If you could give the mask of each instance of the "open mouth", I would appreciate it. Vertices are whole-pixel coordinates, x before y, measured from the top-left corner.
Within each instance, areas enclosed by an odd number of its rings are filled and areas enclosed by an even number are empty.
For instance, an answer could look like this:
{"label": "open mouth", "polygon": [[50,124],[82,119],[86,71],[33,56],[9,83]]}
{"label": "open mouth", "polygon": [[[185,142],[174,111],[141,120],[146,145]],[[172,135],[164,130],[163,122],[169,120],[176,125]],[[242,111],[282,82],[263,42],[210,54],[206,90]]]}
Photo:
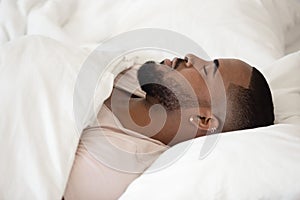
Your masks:
{"label": "open mouth", "polygon": [[183,59],[175,57],[172,61],[170,59],[166,59],[160,62],[160,64],[163,64],[168,66],[175,70],[177,69],[182,62],[187,62],[186,59]]}

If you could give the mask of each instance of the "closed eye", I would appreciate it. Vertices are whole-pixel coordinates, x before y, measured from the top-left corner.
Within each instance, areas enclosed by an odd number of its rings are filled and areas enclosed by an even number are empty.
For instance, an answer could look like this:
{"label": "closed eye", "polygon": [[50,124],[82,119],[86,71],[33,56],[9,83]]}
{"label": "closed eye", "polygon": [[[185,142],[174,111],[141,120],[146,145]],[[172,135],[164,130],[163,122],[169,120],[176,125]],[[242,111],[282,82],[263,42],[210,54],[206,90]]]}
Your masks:
{"label": "closed eye", "polygon": [[204,72],[206,76],[208,75],[206,67],[206,65],[204,65],[203,68]]}
{"label": "closed eye", "polygon": [[214,59],[216,60],[213,60],[214,64],[214,76],[216,72],[219,67],[219,63],[218,59]]}

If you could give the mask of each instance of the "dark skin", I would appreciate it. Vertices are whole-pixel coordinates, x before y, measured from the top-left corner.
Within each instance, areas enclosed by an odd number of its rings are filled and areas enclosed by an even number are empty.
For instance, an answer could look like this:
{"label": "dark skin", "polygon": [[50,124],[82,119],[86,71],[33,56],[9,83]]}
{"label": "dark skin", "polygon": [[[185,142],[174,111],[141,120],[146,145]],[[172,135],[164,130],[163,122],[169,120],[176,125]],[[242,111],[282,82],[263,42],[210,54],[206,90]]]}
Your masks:
{"label": "dark skin", "polygon": [[[112,93],[118,97],[113,103],[113,112],[118,118],[124,127],[135,131],[169,145],[171,145],[197,137],[204,136],[212,127],[218,129],[220,125],[219,116],[213,112],[211,106],[212,102],[211,98],[215,98],[214,103],[224,101],[219,94],[224,90],[225,95],[230,84],[235,84],[243,87],[248,88],[251,76],[252,67],[243,61],[235,59],[220,59],[213,61],[206,61],[191,54],[187,54],[185,58],[185,62],[178,62],[178,58],[174,58],[173,60],[165,59],[161,68],[166,79],[170,77],[177,81],[181,81],[183,77],[189,84],[199,101],[206,102],[201,106],[178,109],[170,111],[164,110],[158,103],[156,99],[148,95],[144,98],[133,98],[128,92],[114,88]],[[200,116],[196,126],[190,121],[191,115]],[[112,96],[105,101],[105,105],[112,110]],[[171,71],[164,68],[165,67],[174,68],[176,64],[176,69]],[[130,116],[127,115],[129,106]],[[130,98],[128,107],[126,103]],[[218,82],[216,77],[218,77]],[[227,131],[223,129],[222,131]],[[175,134],[176,138],[174,139]]]}

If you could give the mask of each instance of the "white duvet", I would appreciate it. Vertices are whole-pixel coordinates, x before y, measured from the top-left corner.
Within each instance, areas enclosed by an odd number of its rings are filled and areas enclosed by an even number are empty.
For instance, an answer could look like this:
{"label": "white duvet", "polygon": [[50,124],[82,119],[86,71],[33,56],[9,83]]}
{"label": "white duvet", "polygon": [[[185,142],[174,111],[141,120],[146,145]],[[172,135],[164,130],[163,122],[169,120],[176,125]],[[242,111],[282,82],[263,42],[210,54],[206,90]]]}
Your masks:
{"label": "white duvet", "polygon": [[0,172],[1,176],[0,183],[0,199],[6,200],[23,199],[58,199],[63,194],[69,172],[72,165],[80,134],[77,131],[73,113],[73,92],[77,74],[86,55],[85,51],[64,46],[53,40],[47,38],[34,36],[29,36],[5,45],[1,50],[0,63],[0,91],[1,95],[0,102],[1,109],[0,120],[0,149],[0,161],[1,159]]}
{"label": "white duvet", "polygon": [[[191,38],[204,48],[211,57],[235,57],[245,60],[264,72],[269,82],[273,93],[277,126],[234,132],[222,135],[212,152],[204,160],[198,160],[199,152],[206,137],[196,139],[185,155],[172,165],[154,173],[143,175],[130,186],[121,199],[243,199],[247,197],[251,199],[296,199],[300,196],[298,187],[300,175],[297,170],[300,166],[298,153],[300,146],[299,130],[300,116],[300,86],[299,75],[300,51],[285,56],[286,31],[300,21],[299,4],[292,0],[286,1],[276,0],[245,1],[233,0],[228,1],[216,0],[212,1],[204,0],[187,3],[177,0],[172,2],[166,1],[103,1],[84,0],[52,1],[24,0],[19,1],[4,0],[0,2],[0,136],[0,199],[8,200],[23,199],[60,199],[64,191],[72,165],[80,134],[73,114],[73,94],[78,73],[92,48],[105,39],[122,32],[142,27],[163,28],[174,30]],[[111,82],[101,84],[104,90],[110,89]],[[159,159],[163,159],[168,155],[168,151]]]}

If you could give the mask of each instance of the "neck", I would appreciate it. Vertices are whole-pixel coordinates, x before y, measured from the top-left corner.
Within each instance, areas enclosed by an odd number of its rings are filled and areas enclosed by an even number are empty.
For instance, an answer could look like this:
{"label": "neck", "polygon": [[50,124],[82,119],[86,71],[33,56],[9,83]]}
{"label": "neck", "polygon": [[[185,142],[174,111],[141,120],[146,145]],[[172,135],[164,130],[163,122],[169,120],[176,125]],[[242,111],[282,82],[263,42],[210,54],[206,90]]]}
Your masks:
{"label": "neck", "polygon": [[149,114],[149,109],[151,108],[151,104],[146,100],[148,99],[140,98],[132,98],[130,94],[122,90],[120,90],[116,88],[114,88],[112,95],[104,102],[106,106],[110,109],[119,120],[125,128],[135,131],[148,136],[145,132],[142,127],[144,127],[148,125],[151,121]]}
{"label": "neck", "polygon": [[175,132],[177,133],[180,122],[180,113],[174,113],[181,111],[176,111],[170,112],[174,114],[171,114],[166,112],[164,108],[152,99],[146,98],[131,98],[130,94],[115,88],[111,97],[105,101],[105,105],[111,110],[125,128],[132,130],[146,136],[160,141],[165,144],[169,144],[173,137]]}

